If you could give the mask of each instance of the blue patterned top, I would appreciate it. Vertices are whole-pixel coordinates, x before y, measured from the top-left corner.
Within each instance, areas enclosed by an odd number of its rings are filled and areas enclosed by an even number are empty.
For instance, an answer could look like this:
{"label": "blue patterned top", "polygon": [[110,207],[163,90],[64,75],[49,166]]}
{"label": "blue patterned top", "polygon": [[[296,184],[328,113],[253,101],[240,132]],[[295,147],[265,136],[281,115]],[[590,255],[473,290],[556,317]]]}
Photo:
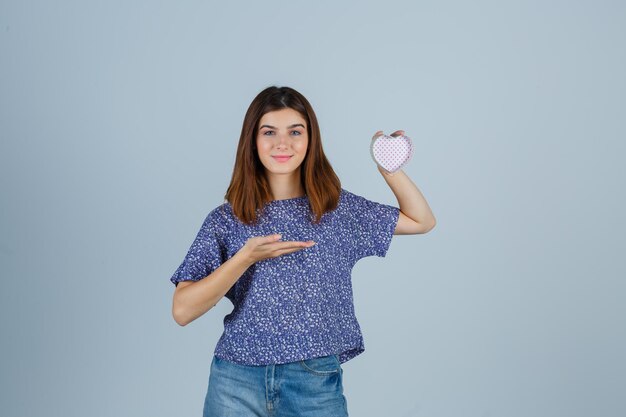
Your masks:
{"label": "blue patterned top", "polygon": [[400,208],[372,201],[341,188],[339,205],[335,210],[325,213],[318,225],[312,224],[313,215],[309,208],[307,196],[271,201],[266,204],[257,225],[246,225],[234,216],[231,205],[227,202],[210,211],[183,261],[169,280],[176,285],[181,281],[203,279],[238,251],[250,237],[279,233],[283,235],[280,240],[315,241],[314,245],[298,251],[259,261],[249,267],[225,295],[234,305],[234,309],[223,318],[224,330],[213,353],[219,358],[246,365],[282,364],[337,353],[342,364],[365,351],[360,325],[355,316],[351,278],[351,270],[359,259],[369,256],[386,257],[399,216]]}

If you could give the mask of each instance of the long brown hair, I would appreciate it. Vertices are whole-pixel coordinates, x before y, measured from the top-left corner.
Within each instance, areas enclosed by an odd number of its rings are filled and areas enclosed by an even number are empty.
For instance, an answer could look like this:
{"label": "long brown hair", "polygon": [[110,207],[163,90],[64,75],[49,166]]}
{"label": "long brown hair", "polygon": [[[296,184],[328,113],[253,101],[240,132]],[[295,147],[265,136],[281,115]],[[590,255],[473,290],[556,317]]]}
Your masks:
{"label": "long brown hair", "polygon": [[262,209],[265,204],[273,199],[263,164],[260,160],[256,148],[256,139],[259,121],[265,113],[290,107],[300,113],[307,123],[308,143],[305,157],[299,168],[301,182],[309,201],[309,208],[315,218],[314,223],[318,223],[325,212],[333,210],[338,206],[341,189],[341,183],[323,151],[320,131],[316,116],[309,102],[301,93],[290,87],[270,86],[259,93],[250,104],[244,119],[231,180],[224,198],[230,203],[235,215],[246,224],[257,223],[257,210]]}

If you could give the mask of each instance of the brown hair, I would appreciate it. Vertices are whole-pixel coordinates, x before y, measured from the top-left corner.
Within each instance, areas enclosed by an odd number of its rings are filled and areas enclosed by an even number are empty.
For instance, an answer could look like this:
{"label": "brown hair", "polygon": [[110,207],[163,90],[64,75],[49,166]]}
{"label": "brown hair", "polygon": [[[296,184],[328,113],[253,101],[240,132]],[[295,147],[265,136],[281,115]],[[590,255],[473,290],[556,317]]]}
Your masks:
{"label": "brown hair", "polygon": [[308,142],[306,154],[299,168],[301,182],[309,201],[309,207],[315,218],[316,225],[324,213],[335,209],[338,205],[341,188],[341,183],[323,151],[320,131],[316,116],[308,100],[297,91],[289,87],[270,86],[259,93],[251,103],[245,115],[241,132],[231,180],[224,198],[230,203],[234,214],[243,222],[248,224],[257,222],[257,210],[262,209],[265,204],[273,199],[263,165],[258,156],[256,148],[256,139],[259,121],[265,113],[290,107],[300,113],[307,123]]}

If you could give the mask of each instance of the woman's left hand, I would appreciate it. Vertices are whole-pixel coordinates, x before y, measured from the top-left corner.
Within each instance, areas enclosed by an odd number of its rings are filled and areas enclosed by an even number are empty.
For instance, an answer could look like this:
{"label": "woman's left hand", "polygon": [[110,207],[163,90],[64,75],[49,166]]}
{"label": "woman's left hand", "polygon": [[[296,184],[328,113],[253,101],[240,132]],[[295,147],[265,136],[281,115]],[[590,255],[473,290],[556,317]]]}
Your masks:
{"label": "woman's left hand", "polygon": [[[377,163],[377,167],[380,172],[385,175],[392,176],[393,174],[394,173],[390,173],[383,168]],[[395,137],[399,136],[404,135],[405,131],[403,130],[398,130],[394,132],[389,136]],[[377,131],[372,138],[372,142],[378,138],[378,137],[383,135],[383,131]]]}

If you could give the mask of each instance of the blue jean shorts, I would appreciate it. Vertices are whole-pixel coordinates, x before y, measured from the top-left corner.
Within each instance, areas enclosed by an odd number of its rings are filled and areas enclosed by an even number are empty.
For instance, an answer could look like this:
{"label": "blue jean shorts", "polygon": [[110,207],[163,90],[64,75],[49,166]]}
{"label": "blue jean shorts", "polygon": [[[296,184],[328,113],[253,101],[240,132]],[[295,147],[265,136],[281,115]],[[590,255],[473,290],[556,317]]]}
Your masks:
{"label": "blue jean shorts", "polygon": [[337,354],[286,363],[255,366],[238,364],[214,356],[211,364],[208,388],[204,404],[203,417],[244,417],[248,416],[281,417],[348,417],[347,401],[343,393],[342,375],[343,371]]}

